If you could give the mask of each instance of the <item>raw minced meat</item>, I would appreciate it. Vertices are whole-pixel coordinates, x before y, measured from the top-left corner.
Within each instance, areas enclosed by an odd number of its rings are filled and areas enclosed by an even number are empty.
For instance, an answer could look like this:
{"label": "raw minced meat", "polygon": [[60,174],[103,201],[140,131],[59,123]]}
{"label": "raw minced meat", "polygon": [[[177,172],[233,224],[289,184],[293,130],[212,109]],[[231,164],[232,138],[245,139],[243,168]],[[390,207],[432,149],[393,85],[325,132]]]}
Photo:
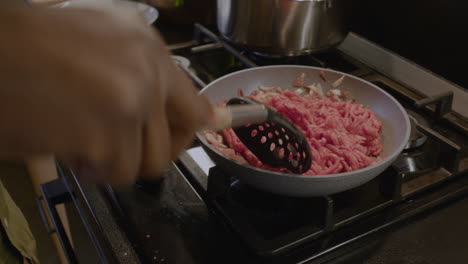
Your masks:
{"label": "raw minced meat", "polygon": [[[253,92],[249,97],[276,109],[298,127],[304,134],[308,141],[312,157],[312,165],[309,171],[305,172],[306,175],[320,175],[342,173],[367,167],[378,161],[383,148],[380,135],[383,126],[380,121],[371,110],[351,100],[345,100],[344,92],[329,92],[325,97],[319,84],[303,85],[305,90],[293,92],[276,88],[261,87],[259,91]],[[239,161],[257,167],[276,171],[287,172],[284,168],[272,168],[262,163],[254,154],[249,151],[237,137],[231,128],[218,132],[206,132],[206,138],[215,148],[226,156]],[[303,83],[303,76],[299,76],[299,80],[294,83],[295,88],[299,86],[299,82]]]}

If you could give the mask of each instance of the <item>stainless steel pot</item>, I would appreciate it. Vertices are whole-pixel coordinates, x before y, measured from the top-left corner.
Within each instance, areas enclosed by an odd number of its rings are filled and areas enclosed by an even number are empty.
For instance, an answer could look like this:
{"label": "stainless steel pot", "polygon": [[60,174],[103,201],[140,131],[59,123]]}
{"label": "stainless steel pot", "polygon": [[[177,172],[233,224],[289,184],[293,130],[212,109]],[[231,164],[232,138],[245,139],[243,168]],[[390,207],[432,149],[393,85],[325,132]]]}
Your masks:
{"label": "stainless steel pot", "polygon": [[220,33],[229,40],[235,43],[264,54],[290,56],[318,52],[337,45],[345,38],[348,32],[347,27],[344,0],[217,0],[217,23]]}

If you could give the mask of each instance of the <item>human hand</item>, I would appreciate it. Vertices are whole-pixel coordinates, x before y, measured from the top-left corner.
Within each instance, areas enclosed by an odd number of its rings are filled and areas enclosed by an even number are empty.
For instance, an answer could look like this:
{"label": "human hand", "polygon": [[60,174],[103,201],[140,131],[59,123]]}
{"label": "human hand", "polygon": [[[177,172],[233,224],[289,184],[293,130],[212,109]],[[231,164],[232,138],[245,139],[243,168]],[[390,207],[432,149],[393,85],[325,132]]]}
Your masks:
{"label": "human hand", "polygon": [[94,181],[108,182],[114,185],[130,184],[138,175],[155,176],[160,174],[172,159],[192,141],[194,132],[205,124],[212,116],[211,106],[198,92],[184,73],[176,68],[169,56],[164,43],[158,35],[138,14],[116,10],[112,13],[95,10],[47,10],[34,8],[29,10],[7,10],[2,19],[8,19],[9,23],[0,23],[3,34],[0,46],[0,66],[3,83],[0,89],[0,97],[3,101],[0,107],[0,120],[8,126],[0,132],[0,154],[6,157],[53,153],[68,164],[79,165],[78,174]]}

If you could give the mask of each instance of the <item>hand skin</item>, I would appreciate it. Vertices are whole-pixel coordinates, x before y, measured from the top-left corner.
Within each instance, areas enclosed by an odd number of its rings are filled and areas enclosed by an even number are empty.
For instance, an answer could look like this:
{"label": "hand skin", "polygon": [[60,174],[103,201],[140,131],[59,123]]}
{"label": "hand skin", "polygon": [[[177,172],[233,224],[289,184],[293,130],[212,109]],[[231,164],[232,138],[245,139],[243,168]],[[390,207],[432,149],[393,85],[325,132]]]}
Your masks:
{"label": "hand skin", "polygon": [[67,164],[73,165],[81,176],[95,182],[106,182],[116,186],[130,184],[140,176],[157,177],[168,165],[193,139],[194,132],[211,120],[213,115],[212,108],[206,99],[199,95],[197,90],[183,72],[174,65],[162,39],[155,30],[148,26],[138,14],[116,9],[113,13],[94,10],[9,7],[0,9],[0,121],[0,158],[13,159],[37,155],[54,154]]}

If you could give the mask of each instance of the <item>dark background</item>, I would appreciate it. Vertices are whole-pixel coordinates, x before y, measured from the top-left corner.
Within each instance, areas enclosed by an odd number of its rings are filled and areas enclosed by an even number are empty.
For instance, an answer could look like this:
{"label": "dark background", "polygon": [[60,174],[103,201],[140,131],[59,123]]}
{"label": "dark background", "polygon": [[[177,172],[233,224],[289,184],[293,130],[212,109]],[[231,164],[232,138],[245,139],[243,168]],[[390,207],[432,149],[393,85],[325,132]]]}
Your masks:
{"label": "dark background", "polygon": [[[464,0],[395,0],[391,1],[373,0],[336,0],[343,2],[348,19],[348,25],[351,30],[380,45],[412,61],[463,87],[468,89],[468,30],[468,2]],[[178,12],[158,6],[161,15],[156,27],[166,33],[165,38],[170,44],[182,41],[176,37],[183,35],[190,39],[193,28],[193,22],[200,22],[209,28],[216,29],[215,8],[216,4],[214,0],[186,0],[187,4],[194,2],[194,6],[183,5]],[[197,16],[188,18],[186,13],[193,13]]]}
{"label": "dark background", "polygon": [[350,29],[372,41],[405,57],[455,83],[468,89],[468,5],[466,1],[448,0],[400,0],[392,1],[370,0],[345,0],[350,7]]}

